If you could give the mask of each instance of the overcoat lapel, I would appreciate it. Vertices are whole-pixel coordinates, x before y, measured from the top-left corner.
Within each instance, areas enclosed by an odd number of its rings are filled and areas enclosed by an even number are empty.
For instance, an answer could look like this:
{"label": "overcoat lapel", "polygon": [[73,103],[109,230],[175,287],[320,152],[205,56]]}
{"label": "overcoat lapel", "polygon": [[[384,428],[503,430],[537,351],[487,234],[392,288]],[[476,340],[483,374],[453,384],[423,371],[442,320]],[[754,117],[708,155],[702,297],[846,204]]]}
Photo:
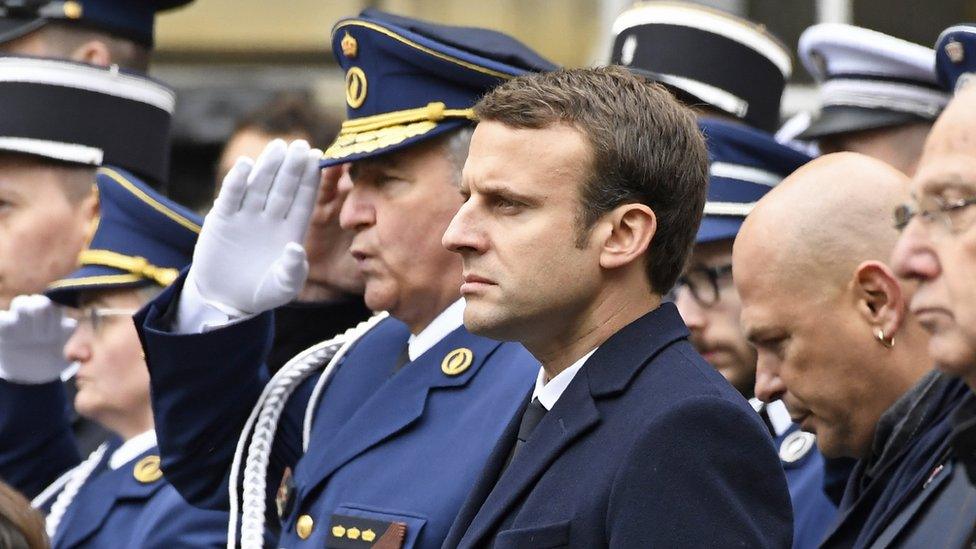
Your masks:
{"label": "overcoat lapel", "polygon": [[502,520],[531,488],[548,467],[553,462],[575,441],[599,423],[600,415],[590,394],[588,381],[584,367],[566,390],[552,410],[541,420],[527,442],[498,480],[471,524],[462,542],[462,546],[480,546],[484,537],[494,531]]}
{"label": "overcoat lapel", "polygon": [[[497,481],[472,520],[459,545],[463,547],[477,547],[486,543],[488,537],[495,534],[507,515],[513,511],[550,465],[575,442],[597,426],[602,420],[595,401],[621,394],[651,359],[671,344],[688,336],[688,332],[673,303],[665,303],[620,330],[604,343],[586,362],[553,407],[540,422],[523,448]],[[481,482],[489,482],[495,477],[486,472]],[[477,505],[473,492],[468,504]],[[481,492],[487,491],[479,485]]]}

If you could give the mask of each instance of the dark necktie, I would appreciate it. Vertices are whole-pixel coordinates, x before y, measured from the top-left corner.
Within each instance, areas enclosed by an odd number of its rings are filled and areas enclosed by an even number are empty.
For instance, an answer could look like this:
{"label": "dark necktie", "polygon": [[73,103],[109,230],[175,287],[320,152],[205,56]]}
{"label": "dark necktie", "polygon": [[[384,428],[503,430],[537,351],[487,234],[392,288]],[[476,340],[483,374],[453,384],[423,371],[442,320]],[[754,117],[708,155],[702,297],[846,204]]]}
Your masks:
{"label": "dark necktie", "polygon": [[538,424],[547,412],[546,408],[542,405],[538,398],[534,398],[526,408],[523,413],[518,432],[516,441],[510,454],[505,466],[506,469],[525,444]]}

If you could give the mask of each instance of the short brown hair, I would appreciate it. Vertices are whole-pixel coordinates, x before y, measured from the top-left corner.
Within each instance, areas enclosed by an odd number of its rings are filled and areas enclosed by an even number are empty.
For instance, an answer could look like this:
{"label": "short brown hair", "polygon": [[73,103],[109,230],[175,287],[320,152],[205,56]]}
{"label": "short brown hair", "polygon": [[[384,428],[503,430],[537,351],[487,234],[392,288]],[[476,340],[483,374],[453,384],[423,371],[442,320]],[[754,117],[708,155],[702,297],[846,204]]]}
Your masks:
{"label": "short brown hair", "polygon": [[579,230],[582,241],[594,223],[604,214],[625,203],[636,202],[649,206],[657,217],[657,231],[653,238],[647,260],[647,272],[653,291],[663,294],[670,290],[680,274],[692,247],[702,215],[708,183],[708,158],[704,140],[693,113],[679,103],[661,86],[644,80],[619,67],[586,68],[520,76],[501,85],[484,97],[474,108],[479,120],[498,122],[513,128],[541,129],[559,123],[571,125],[585,136],[594,152],[591,170],[580,192]]}

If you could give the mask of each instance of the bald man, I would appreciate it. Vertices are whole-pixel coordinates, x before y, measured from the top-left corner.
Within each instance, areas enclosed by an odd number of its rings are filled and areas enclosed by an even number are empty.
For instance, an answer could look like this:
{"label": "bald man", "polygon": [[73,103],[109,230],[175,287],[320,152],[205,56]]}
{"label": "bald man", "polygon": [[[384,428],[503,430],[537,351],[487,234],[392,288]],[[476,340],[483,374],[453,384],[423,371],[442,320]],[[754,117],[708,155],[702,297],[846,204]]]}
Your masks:
{"label": "bald man", "polygon": [[816,433],[821,452],[828,457],[850,456],[859,459],[841,504],[839,522],[825,540],[828,547],[868,546],[878,538],[905,499],[922,462],[945,438],[945,419],[967,390],[960,382],[932,372],[926,352],[927,335],[907,309],[914,288],[897,277],[886,263],[898,236],[887,213],[908,197],[908,180],[901,172],[878,160],[856,153],[840,153],[825,156],[802,167],[762,199],[743,224],[733,249],[733,278],[742,300],[741,328],[758,352],[756,396],[765,401],[781,399],[804,430]]}

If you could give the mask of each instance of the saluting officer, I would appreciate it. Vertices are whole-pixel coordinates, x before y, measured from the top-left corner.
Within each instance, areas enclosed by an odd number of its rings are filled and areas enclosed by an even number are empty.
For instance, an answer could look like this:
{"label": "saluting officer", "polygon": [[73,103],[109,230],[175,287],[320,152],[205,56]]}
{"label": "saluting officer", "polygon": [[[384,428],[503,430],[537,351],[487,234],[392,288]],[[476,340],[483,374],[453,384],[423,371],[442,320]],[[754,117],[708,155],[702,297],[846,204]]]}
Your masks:
{"label": "saluting officer", "polygon": [[[671,3],[642,3],[622,13],[614,23],[613,62],[671,89],[679,100],[696,110],[699,126],[705,135],[709,156],[709,183],[704,215],[689,262],[672,295],[697,349],[760,413],[776,444],[786,473],[794,512],[794,547],[816,547],[836,513],[836,506],[824,492],[824,460],[817,449],[814,434],[801,432],[780,400],[767,405],[753,398],[756,375],[756,353],[739,328],[740,305],[731,274],[732,244],[743,221],[755,202],[784,178],[811,159],[806,155],[776,142],[769,132],[778,126],[782,90],[793,68],[788,51],[776,37],[752,22],[701,6]],[[741,74],[762,75],[753,79],[742,79]]]}
{"label": "saluting officer", "polygon": [[[171,482],[194,504],[213,507],[241,505],[243,546],[259,546],[264,528],[266,491],[280,488],[281,546],[367,546],[382,541],[392,547],[440,547],[467,491],[479,474],[492,447],[530,389],[539,364],[521,347],[472,335],[462,327],[461,261],[441,246],[440,237],[463,200],[457,187],[474,117],[472,106],[483,93],[513,76],[554,66],[511,38],[489,30],[440,26],[367,9],[358,17],[340,20],[331,32],[334,55],[345,72],[348,119],[321,162],[335,182],[341,163],[351,163],[349,193],[340,213],[341,225],[356,232],[351,249],[365,278],[367,306],[383,313],[356,329],[298,355],[268,382],[261,364],[271,338],[269,310],[293,299],[302,286],[307,268],[302,243],[319,180],[320,153],[301,142],[272,142],[255,162],[241,159],[227,176],[213,210],[207,218],[188,274],[136,317],[149,364],[164,471]],[[243,502],[236,496],[241,481]]]}

